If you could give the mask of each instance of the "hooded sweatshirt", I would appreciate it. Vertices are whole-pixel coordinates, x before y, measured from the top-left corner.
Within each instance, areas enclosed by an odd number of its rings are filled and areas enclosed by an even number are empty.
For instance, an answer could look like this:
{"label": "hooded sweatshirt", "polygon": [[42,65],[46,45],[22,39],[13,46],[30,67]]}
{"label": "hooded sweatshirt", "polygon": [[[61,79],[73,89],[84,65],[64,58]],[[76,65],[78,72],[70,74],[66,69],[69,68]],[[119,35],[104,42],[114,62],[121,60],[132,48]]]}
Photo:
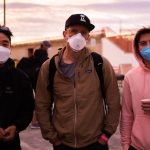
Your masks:
{"label": "hooded sweatshirt", "polygon": [[121,139],[123,147],[123,150],[128,150],[129,146],[131,145],[137,149],[138,150],[149,150],[150,148],[150,115],[146,115],[142,109],[141,104],[141,100],[144,99],[150,99],[150,69],[147,68],[143,62],[143,61],[139,53],[135,51],[135,56],[139,64],[139,66],[135,68],[134,68],[127,73],[124,80],[122,106],[121,121],[121,125],[120,129],[121,133]]}

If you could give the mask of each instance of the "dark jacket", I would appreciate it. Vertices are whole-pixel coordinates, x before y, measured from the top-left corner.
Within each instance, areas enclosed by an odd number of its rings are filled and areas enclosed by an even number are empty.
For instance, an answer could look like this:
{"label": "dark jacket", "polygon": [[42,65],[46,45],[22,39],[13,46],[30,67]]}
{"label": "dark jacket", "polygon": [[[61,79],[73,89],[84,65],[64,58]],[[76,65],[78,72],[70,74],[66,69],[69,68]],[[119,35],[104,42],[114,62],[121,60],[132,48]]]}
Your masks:
{"label": "dark jacket", "polygon": [[8,126],[15,125],[17,129],[16,136],[15,140],[10,142],[4,143],[0,140],[0,149],[8,149],[4,147],[10,145],[8,144],[12,145],[10,147],[16,146],[15,150],[16,150],[20,149],[18,148],[20,144],[19,137],[18,133],[23,130],[28,126],[32,119],[34,107],[34,99],[33,94],[32,87],[26,75],[25,74],[14,67],[14,63],[10,58],[4,65],[3,67],[0,67],[0,127],[4,129],[8,127]]}
{"label": "dark jacket", "polygon": [[36,89],[36,85],[39,72],[40,68],[44,61],[48,59],[48,55],[46,51],[42,49],[36,49],[34,53],[34,56],[27,58],[23,57],[19,62],[17,66],[18,69],[20,69],[26,73],[29,77],[30,81],[32,84],[32,86],[34,90]]}

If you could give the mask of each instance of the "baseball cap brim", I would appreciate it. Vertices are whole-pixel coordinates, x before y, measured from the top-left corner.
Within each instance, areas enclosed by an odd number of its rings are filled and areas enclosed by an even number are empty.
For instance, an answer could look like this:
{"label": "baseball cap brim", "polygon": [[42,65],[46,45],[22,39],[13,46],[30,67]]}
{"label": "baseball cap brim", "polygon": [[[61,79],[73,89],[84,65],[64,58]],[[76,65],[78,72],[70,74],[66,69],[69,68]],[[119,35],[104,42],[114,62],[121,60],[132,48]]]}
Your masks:
{"label": "baseball cap brim", "polygon": [[78,25],[82,25],[88,29],[90,31],[91,31],[96,27],[92,24],[88,24],[84,22],[73,22],[69,24],[64,28],[66,29],[71,26]]}

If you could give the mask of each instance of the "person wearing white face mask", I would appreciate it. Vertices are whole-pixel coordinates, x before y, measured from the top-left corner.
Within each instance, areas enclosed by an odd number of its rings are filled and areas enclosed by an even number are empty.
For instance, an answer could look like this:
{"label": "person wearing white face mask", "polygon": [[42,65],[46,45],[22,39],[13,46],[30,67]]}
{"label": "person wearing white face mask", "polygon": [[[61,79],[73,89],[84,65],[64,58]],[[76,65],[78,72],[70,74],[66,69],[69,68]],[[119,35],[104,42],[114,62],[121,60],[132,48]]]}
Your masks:
{"label": "person wearing white face mask", "polygon": [[25,75],[25,74],[16,69],[14,61],[10,58],[11,38],[12,34],[8,27],[0,26],[0,149],[3,150],[21,150],[19,134],[19,132],[23,130],[28,126],[32,119],[34,106],[34,100],[31,85],[28,79]]}
{"label": "person wearing white face mask", "polygon": [[[93,58],[90,50],[86,46],[86,41],[88,41],[90,36],[89,33],[96,27],[92,24],[87,16],[83,14],[72,14],[66,21],[65,26],[65,30],[63,34],[65,42],[65,47],[61,49],[51,60],[47,60],[42,66],[38,78],[35,97],[36,101],[36,110],[37,118],[39,122],[41,129],[43,137],[48,140],[53,144],[54,150],[108,150],[108,142],[109,138],[115,131],[119,122],[120,102],[119,92],[116,79],[115,74],[112,67],[108,61],[103,57],[103,70],[105,87],[106,99],[108,107],[108,114],[106,117],[104,110],[102,101],[102,91],[100,91],[100,82],[95,69],[94,64]],[[50,75],[54,73],[53,82],[50,82],[52,78]],[[50,62],[53,58],[53,63]],[[56,69],[56,72],[52,71]]]}

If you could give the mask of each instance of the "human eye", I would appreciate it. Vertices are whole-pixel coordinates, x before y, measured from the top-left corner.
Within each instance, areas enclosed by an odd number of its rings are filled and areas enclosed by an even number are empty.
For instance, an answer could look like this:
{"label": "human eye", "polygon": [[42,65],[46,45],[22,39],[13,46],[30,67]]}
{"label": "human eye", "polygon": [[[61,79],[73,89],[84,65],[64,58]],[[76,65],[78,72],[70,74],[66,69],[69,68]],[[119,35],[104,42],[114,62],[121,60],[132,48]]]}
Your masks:
{"label": "human eye", "polygon": [[146,46],[147,45],[147,41],[140,41],[139,44],[141,46]]}
{"label": "human eye", "polygon": [[3,42],[2,45],[4,47],[9,48],[10,45],[9,42]]}
{"label": "human eye", "polygon": [[80,33],[84,36],[85,36],[89,33],[87,31],[83,31]]}

